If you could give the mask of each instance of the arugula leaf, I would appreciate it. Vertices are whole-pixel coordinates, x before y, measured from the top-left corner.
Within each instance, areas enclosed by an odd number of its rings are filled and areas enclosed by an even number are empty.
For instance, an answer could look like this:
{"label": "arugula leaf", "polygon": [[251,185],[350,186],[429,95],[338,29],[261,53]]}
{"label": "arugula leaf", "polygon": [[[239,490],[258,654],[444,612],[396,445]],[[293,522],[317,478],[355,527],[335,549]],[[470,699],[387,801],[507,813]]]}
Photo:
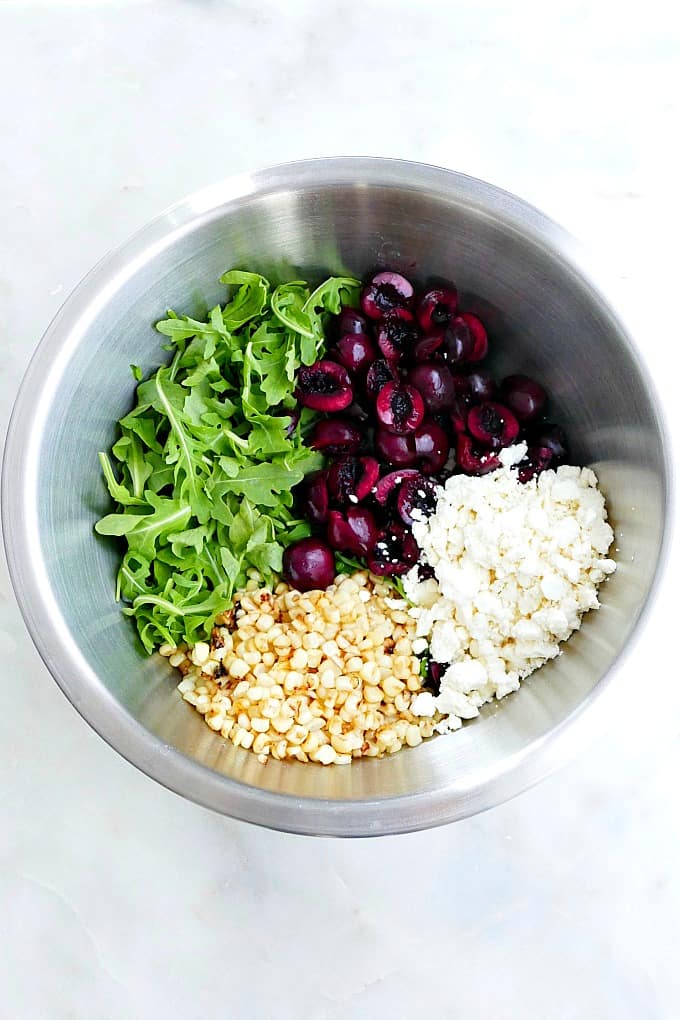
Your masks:
{"label": "arugula leaf", "polygon": [[204,321],[170,311],[156,327],[167,338],[172,360],[144,380],[141,371],[131,366],[137,385],[135,407],[119,421],[120,435],[110,452],[99,454],[103,478],[116,509],[96,523],[97,534],[117,538],[123,546],[115,596],[126,601],[124,612],[135,620],[143,646],[149,653],[162,642],[192,644],[209,636],[215,614],[230,606],[235,592],[246,585],[248,569],[257,568],[266,584],[277,583],[286,544],[310,534],[310,525],[295,515],[293,490],[306,474],[324,465],[323,457],[303,443],[317,416],[305,408],[297,428],[288,436],[297,370],[322,354],[327,316],[345,303],[357,303],[359,282],[345,278],[327,281],[313,292],[303,280],[281,285],[270,294],[269,281],[255,273],[232,269],[220,279],[231,289],[227,303],[213,307]]}
{"label": "arugula leaf", "polygon": [[144,500],[138,497],[128,489],[125,485],[118,482],[115,477],[109,457],[103,453],[99,453],[99,459],[107,486],[109,492],[112,498],[124,506],[139,505],[144,506]]}
{"label": "arugula leaf", "polygon": [[229,285],[239,285],[239,289],[230,303],[226,305],[222,313],[224,326],[233,331],[237,329],[263,312],[267,303],[269,284],[267,280],[258,274],[236,270],[232,270],[220,276],[220,282]]}
{"label": "arugula leaf", "polygon": [[316,340],[318,336],[310,318],[305,311],[306,304],[309,298],[309,290],[305,281],[294,281],[278,286],[272,295],[271,306],[273,312],[283,325],[304,336]]}
{"label": "arugula leaf", "polygon": [[220,335],[211,324],[206,324],[187,316],[177,316],[175,312],[169,311],[167,319],[159,321],[156,325],[156,329],[164,335],[169,337],[174,342],[190,339],[194,337],[211,338]]}

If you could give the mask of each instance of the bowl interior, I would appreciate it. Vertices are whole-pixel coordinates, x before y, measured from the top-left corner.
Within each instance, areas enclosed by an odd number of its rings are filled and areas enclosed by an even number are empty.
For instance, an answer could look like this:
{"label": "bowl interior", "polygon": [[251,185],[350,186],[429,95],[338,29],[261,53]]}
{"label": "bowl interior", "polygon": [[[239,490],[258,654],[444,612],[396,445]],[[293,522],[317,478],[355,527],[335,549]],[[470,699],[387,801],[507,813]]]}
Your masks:
{"label": "bowl interior", "polygon": [[[103,735],[158,778],[164,779],[159,761],[180,755],[199,764],[185,793],[219,808],[286,828],[325,831],[381,831],[380,805],[399,797],[400,829],[466,814],[468,794],[502,778],[519,758],[537,753],[549,734],[584,707],[625,645],[652,584],[663,534],[666,485],[660,425],[643,374],[618,322],[573,262],[563,235],[539,214],[499,191],[455,174],[341,164],[323,174],[309,167],[252,178],[228,201],[203,195],[158,220],[96,269],[63,310],[45,342],[43,365],[31,369],[38,391],[25,453],[33,465],[22,488],[23,510],[34,543],[26,573],[26,588],[39,581],[56,631],[41,650],[70,697]],[[224,296],[217,277],[232,265],[258,270],[277,280],[340,273],[363,274],[378,264],[399,268],[421,283],[433,275],[455,279],[467,309],[480,313],[490,332],[494,370],[524,372],[541,380],[551,396],[551,415],[567,428],[576,462],[592,465],[600,478],[616,533],[618,570],[601,591],[602,609],[588,616],[561,656],[529,679],[518,693],[489,706],[460,732],[379,761],[369,760],[334,769],[270,761],[265,765],[209,730],[175,690],[177,675],[157,656],[146,659],[113,597],[117,554],[112,542],[94,537],[93,523],[109,506],[96,457],[114,441],[114,423],[131,406],[134,384],[128,365],[140,364],[146,373],[167,357],[151,324],[170,308],[197,316]],[[22,606],[37,637],[46,603],[24,596]],[[304,825],[295,821],[296,810],[309,797],[316,802]],[[345,802],[361,806],[362,814],[332,821]],[[289,797],[255,797],[255,789]],[[97,714],[85,707],[96,698]]]}

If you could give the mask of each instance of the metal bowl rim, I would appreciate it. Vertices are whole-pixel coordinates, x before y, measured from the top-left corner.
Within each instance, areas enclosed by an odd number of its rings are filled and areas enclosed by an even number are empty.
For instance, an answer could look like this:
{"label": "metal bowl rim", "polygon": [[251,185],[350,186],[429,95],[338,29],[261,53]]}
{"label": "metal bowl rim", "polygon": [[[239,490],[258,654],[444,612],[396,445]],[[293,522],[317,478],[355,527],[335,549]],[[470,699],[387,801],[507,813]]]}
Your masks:
{"label": "metal bowl rim", "polygon": [[[42,660],[76,710],[105,741],[149,777],[192,801],[238,819],[293,833],[340,836],[379,835],[414,831],[447,823],[493,807],[544,779],[594,736],[613,707],[613,684],[651,609],[668,555],[672,509],[673,474],[668,438],[656,390],[628,330],[606,296],[601,271],[598,284],[593,278],[592,260],[571,235],[529,203],[489,183],[452,170],[404,160],[368,157],[332,157],[284,163],[233,176],[201,189],[173,204],[104,256],[73,290],[49,325],[30,362],[16,398],[5,442],[2,478],[2,525],[9,573],[24,621]],[[358,179],[372,185],[428,189],[444,198],[454,192],[468,203],[500,216],[564,261],[607,312],[637,366],[643,384],[656,409],[664,463],[664,526],[652,586],[639,612],[627,644],[592,691],[572,714],[514,755],[466,783],[452,781],[445,789],[381,799],[332,801],[271,792],[237,782],[202,765],[159,740],[127,712],[101,682],[70,637],[46,582],[33,506],[36,460],[44,419],[38,409],[46,407],[88,318],[133,274],[136,267],[206,216],[215,216],[226,205],[274,190],[358,183]]]}

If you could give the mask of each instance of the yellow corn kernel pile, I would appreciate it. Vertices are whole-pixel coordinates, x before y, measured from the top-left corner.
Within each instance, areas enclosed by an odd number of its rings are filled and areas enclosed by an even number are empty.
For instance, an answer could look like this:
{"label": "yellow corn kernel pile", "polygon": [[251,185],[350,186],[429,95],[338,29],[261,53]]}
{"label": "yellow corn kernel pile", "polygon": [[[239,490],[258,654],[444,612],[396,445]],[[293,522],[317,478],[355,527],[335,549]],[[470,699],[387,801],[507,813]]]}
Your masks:
{"label": "yellow corn kernel pile", "polygon": [[433,733],[436,719],[415,717],[409,710],[412,700],[421,687],[420,662],[411,649],[416,627],[404,601],[394,597],[393,588],[362,571],[351,577],[341,576],[326,590],[301,593],[281,583],[273,593],[267,590],[244,590],[235,599],[234,609],[218,618],[210,643],[197,643],[191,650],[164,646],[159,650],[184,674],[178,690],[203,715],[208,725],[238,746],[253,750],[264,763],[268,757],[326,764],[349,764],[354,757],[390,755],[405,745],[414,746]]}

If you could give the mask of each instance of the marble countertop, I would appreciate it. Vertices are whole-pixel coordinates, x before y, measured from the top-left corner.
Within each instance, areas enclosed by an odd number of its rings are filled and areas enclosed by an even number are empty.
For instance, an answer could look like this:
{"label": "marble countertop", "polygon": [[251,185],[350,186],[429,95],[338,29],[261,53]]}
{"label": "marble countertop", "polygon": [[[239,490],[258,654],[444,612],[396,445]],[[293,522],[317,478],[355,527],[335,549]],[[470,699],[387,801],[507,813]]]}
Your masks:
{"label": "marble countertop", "polygon": [[[420,1012],[465,1018],[654,1020],[678,1017],[679,977],[680,701],[672,636],[677,630],[671,563],[653,616],[626,665],[640,692],[596,745],[556,776],[501,808],[446,828],[414,835],[352,842],[307,839],[261,830],[207,812],[162,789],[118,757],[80,719],[48,676],[23,627],[3,565],[0,569],[0,647],[4,706],[0,726],[0,1018],[43,1020],[202,1017],[406,1018]],[[456,2],[267,0],[259,2],[0,3],[0,430],[3,435],[20,378],[45,326],[67,293],[99,256],[173,200],[229,173],[299,157],[336,154],[394,155],[453,167],[503,185],[544,209],[606,257],[674,425],[677,421],[677,361],[678,111],[680,39],[661,0],[648,2],[633,17],[621,3]]]}

